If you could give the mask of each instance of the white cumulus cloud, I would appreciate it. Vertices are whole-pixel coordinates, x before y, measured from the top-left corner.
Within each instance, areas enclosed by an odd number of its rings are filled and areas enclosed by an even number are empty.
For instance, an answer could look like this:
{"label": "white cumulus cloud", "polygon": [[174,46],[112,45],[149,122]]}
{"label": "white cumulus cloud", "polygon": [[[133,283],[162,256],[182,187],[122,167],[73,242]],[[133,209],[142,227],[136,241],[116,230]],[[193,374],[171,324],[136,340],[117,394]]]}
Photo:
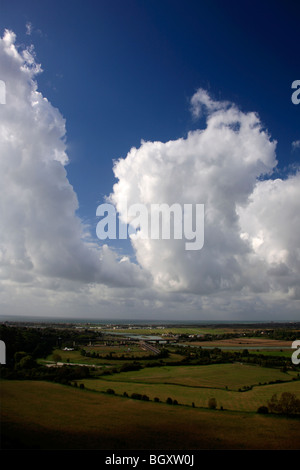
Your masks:
{"label": "white cumulus cloud", "polygon": [[67,177],[66,166],[68,159],[66,148],[66,123],[60,112],[37,90],[36,75],[41,72],[41,67],[36,61],[32,47],[20,50],[15,46],[16,34],[7,30],[0,42],[1,79],[5,84],[6,104],[0,106],[0,186],[1,190],[0,207],[0,279],[3,283],[14,282],[40,283],[42,278],[45,285],[49,285],[48,279],[57,279],[87,283],[96,282],[111,285],[135,285],[142,280],[139,267],[128,262],[120,263],[116,255],[107,247],[100,248],[86,242],[86,229],[76,214],[78,207],[77,196]]}
{"label": "white cumulus cloud", "polygon": [[115,162],[114,173],[118,180],[110,197],[122,215],[122,205],[125,199],[128,205],[139,203],[145,204],[150,209],[152,203],[180,204],[183,208],[186,203],[205,204],[205,239],[203,248],[199,251],[188,251],[184,249],[184,240],[150,240],[137,235],[131,238],[138,262],[152,277],[155,288],[163,291],[192,294],[201,298],[201,309],[205,303],[212,306],[219,302],[219,311],[235,302],[235,308],[250,310],[261,301],[266,310],[276,300],[286,298],[299,298],[300,272],[298,238],[299,230],[299,173],[284,180],[270,180],[277,163],[276,156],[276,144],[262,126],[259,117],[254,113],[244,113],[233,104],[215,101],[205,90],[199,89],[191,99],[192,110],[196,116],[205,111],[206,127],[188,134],[186,138],[165,142],[142,142],[140,148],[132,148],[125,158]]}
{"label": "white cumulus cloud", "polygon": [[[205,204],[205,240],[203,250],[192,252],[184,249],[184,240],[146,240],[138,236],[131,239],[136,252],[137,260],[143,268],[151,273],[155,286],[169,290],[207,294],[224,290],[240,290],[246,285],[248,276],[244,266],[248,263],[250,246],[240,235],[241,231],[238,208],[245,206],[254,189],[258,177],[270,173],[276,164],[275,149],[276,145],[262,128],[258,117],[254,113],[244,114],[235,107],[220,103],[210,106],[205,129],[192,132],[185,138],[167,142],[142,142],[140,149],[132,148],[127,157],[116,162],[114,172],[119,181],[114,187],[111,198],[122,215],[122,202],[127,199],[129,205],[140,203],[147,205],[150,213],[151,204],[157,203],[176,204]],[[206,94],[207,102],[214,102]]]}

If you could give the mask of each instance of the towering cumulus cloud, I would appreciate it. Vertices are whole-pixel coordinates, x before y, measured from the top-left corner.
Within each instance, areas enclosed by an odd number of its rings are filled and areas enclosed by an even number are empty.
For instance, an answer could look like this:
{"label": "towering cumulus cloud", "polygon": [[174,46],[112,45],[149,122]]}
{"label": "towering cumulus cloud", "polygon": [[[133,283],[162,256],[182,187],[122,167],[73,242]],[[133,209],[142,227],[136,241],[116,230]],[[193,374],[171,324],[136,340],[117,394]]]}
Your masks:
{"label": "towering cumulus cloud", "polygon": [[29,48],[21,51],[15,46],[15,34],[7,30],[0,42],[1,80],[5,83],[6,103],[0,107],[0,185],[1,189],[0,210],[0,278],[4,281],[30,283],[53,282],[53,280],[78,281],[83,283],[100,282],[115,285],[135,285],[139,280],[138,267],[127,263],[120,263],[107,247],[100,250],[84,241],[86,235],[82,223],[76,215],[78,204],[76,195],[68,180],[65,167],[68,162],[65,138],[65,122],[59,111],[52,106],[37,89],[35,78],[41,70],[40,65],[36,63],[33,49]]}
{"label": "towering cumulus cloud", "polygon": [[127,198],[128,204],[141,203],[149,206],[154,203],[166,203],[170,204],[201,203],[205,205],[205,241],[202,250],[193,252],[185,251],[181,240],[146,240],[138,236],[131,237],[138,261],[143,268],[151,273],[155,286],[163,290],[206,295],[223,295],[240,293],[239,299],[249,299],[248,295],[255,295],[259,293],[274,294],[275,298],[281,293],[294,297],[299,295],[299,257],[298,239],[300,216],[299,206],[300,196],[299,174],[284,180],[271,180],[270,176],[277,164],[275,152],[276,144],[262,127],[258,116],[254,113],[243,113],[232,103],[214,101],[205,90],[199,89],[191,99],[192,113],[197,117],[205,115],[207,120],[206,128],[189,133],[186,138],[167,142],[142,142],[140,149],[132,148],[127,157],[116,162],[114,169],[118,182],[114,187],[111,198],[122,213],[122,202]]}

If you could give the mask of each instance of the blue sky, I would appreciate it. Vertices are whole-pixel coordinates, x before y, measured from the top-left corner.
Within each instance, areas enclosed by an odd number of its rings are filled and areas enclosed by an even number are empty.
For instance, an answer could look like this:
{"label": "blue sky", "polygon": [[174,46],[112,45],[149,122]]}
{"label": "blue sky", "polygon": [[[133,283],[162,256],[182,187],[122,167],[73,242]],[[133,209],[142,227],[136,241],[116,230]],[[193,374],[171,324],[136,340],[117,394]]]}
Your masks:
{"label": "blue sky", "polygon": [[[113,172],[113,160],[125,158],[132,147],[140,148],[142,141],[163,143],[187,138],[189,132],[206,126],[205,115],[196,120],[191,111],[191,99],[198,89],[205,89],[216,102],[228,101],[235,104],[243,113],[256,112],[262,128],[267,130],[271,141],[277,141],[276,156],[278,163],[267,178],[284,180],[296,172],[299,166],[300,148],[295,142],[300,141],[300,107],[291,103],[292,82],[300,78],[299,43],[299,3],[292,1],[240,1],[125,0],[98,1],[86,0],[46,0],[40,1],[0,0],[0,25],[1,37],[7,28],[16,34],[15,44],[22,49],[33,44],[35,61],[41,64],[43,72],[36,77],[38,89],[60,113],[66,121],[66,138],[69,163],[66,167],[68,181],[73,187],[79,202],[78,214],[82,221],[88,223],[94,238],[97,224],[96,208],[113,190],[113,185],[118,181]],[[247,309],[240,299],[235,305],[237,318],[250,310],[247,296]],[[121,249],[132,253],[130,242],[120,242]],[[174,296],[168,315],[180,315],[173,308],[177,301]],[[288,266],[296,276],[299,267]],[[296,307],[294,302],[290,316],[295,317]],[[126,178],[134,186],[129,169]],[[293,279],[293,289],[297,288],[298,280]],[[273,305],[266,300],[270,313]],[[191,309],[192,318],[197,314]],[[120,314],[126,314],[125,306]],[[19,313],[15,306],[13,312]]]}
{"label": "blue sky", "polygon": [[[34,44],[37,59],[44,71],[38,78],[39,89],[66,118],[68,153],[71,163],[67,169],[70,181],[74,186],[79,197],[81,217],[94,217],[97,202],[110,193],[114,179],[112,171],[112,160],[125,156],[132,146],[139,146],[141,139],[166,141],[186,136],[187,132],[200,125],[192,121],[188,101],[198,87],[206,88],[217,98],[234,101],[245,111],[257,111],[273,139],[278,140],[278,156],[280,169],[298,160],[300,155],[292,152],[291,142],[300,138],[300,109],[291,103],[291,82],[300,76],[300,64],[298,58],[299,30],[298,17],[300,6],[296,2],[180,1],[176,0],[132,1],[69,1],[5,1],[1,0],[0,29],[10,28],[15,32],[19,43]],[[26,26],[29,22],[32,26],[31,36],[26,34]]]}

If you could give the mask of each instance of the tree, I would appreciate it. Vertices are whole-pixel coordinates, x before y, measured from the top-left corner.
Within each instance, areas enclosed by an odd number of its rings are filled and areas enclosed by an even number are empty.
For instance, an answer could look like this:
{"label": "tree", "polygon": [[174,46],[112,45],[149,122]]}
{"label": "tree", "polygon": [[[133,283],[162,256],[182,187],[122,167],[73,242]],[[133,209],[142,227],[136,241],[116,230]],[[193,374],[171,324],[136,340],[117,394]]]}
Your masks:
{"label": "tree", "polygon": [[29,369],[33,368],[37,366],[36,362],[32,357],[31,355],[27,355],[23,357],[22,358],[19,362],[18,366],[23,369]]}
{"label": "tree", "polygon": [[61,357],[58,353],[54,353],[52,356],[53,361],[56,362],[56,365],[59,361],[60,363],[62,359]]}
{"label": "tree", "polygon": [[260,414],[268,414],[268,410],[269,411],[267,406],[261,405],[263,406],[261,406],[257,409],[257,413]]}
{"label": "tree", "polygon": [[142,399],[142,395],[138,393],[132,393],[131,396],[132,400],[133,399],[141,400]]}
{"label": "tree", "polygon": [[14,355],[14,360],[15,364],[18,364],[21,360],[21,359],[25,357],[28,353],[27,353],[24,351],[17,351]]}
{"label": "tree", "polygon": [[288,392],[283,392],[278,400],[277,394],[273,395],[268,403],[268,407],[271,413],[290,414],[300,413],[300,401],[295,394]]}
{"label": "tree", "polygon": [[217,405],[217,402],[215,398],[213,397],[209,399],[208,402],[208,407],[211,409],[216,409]]}

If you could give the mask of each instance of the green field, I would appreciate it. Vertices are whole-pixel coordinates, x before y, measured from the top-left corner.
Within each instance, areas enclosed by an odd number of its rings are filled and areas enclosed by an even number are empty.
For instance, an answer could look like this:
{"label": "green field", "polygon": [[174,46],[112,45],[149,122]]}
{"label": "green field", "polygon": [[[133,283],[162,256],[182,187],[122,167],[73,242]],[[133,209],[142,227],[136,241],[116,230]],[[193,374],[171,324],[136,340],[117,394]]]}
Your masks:
{"label": "green field", "polygon": [[[133,383],[131,382],[156,383],[165,383],[197,387],[226,388],[233,390],[237,390],[244,386],[249,386],[276,380],[289,381],[298,375],[294,372],[281,372],[280,370],[249,365],[238,363],[234,364],[195,365],[151,367],[145,368],[138,371],[121,373],[111,376],[112,380]],[[110,381],[110,376],[106,378]]]}
{"label": "green field", "polygon": [[[68,329],[64,332],[42,331],[39,338],[36,330],[12,329],[8,332],[15,337],[13,362],[2,370],[5,374],[0,381],[1,395],[1,448],[22,449],[167,449],[300,449],[300,415],[288,416],[277,414],[260,414],[256,411],[267,404],[275,393],[279,398],[283,392],[293,393],[300,400],[299,369],[291,364],[291,351],[283,349],[288,341],[263,340],[245,336],[224,341],[225,354],[220,348],[209,351],[199,348],[195,342],[184,338],[185,344],[170,345],[156,356],[142,349],[141,344],[127,341],[122,338],[103,337],[88,331],[78,333]],[[19,349],[20,336],[28,347],[25,351],[36,351],[37,346],[46,354],[37,357],[38,366],[32,359]],[[136,330],[140,334],[157,334],[168,333],[167,329],[150,329]],[[201,329],[186,328],[184,334],[200,334]],[[258,344],[257,350],[245,351],[244,344]],[[209,409],[209,401],[213,397],[216,401],[216,409]],[[69,351],[64,348],[72,343],[79,349]],[[272,341],[283,351],[263,348],[272,346]],[[241,352],[235,352],[233,348],[243,342]],[[59,343],[56,338],[56,334],[65,339]],[[48,342],[47,348],[43,347],[44,337]],[[228,352],[228,345],[232,346],[233,352]],[[40,367],[42,363],[52,367]],[[176,335],[176,329],[169,329]],[[84,364],[91,367],[78,367]]]}
{"label": "green field", "polygon": [[[99,354],[100,358],[96,357],[83,356],[79,350],[67,351],[60,349],[55,349],[52,354],[45,359],[38,361],[41,363],[53,363],[55,356],[60,356],[59,362],[75,364],[97,365],[101,366],[107,364],[113,365],[112,360],[118,358],[123,358],[125,361],[133,356],[137,359],[142,360],[151,356],[155,356],[151,352],[142,350],[140,346],[135,344],[128,346],[106,346],[102,345],[90,346],[85,346],[84,348],[87,353],[94,353]],[[118,360],[118,364],[122,364],[122,360]]]}
{"label": "green field", "polygon": [[179,327],[173,326],[175,327],[167,327],[163,328],[159,327],[153,328],[128,328],[106,329],[105,331],[115,332],[122,333],[128,335],[128,334],[137,335],[166,335],[170,334],[177,335],[181,335],[186,334],[184,335],[217,334],[222,334],[232,330],[220,328],[198,327]]}
{"label": "green field", "polygon": [[[255,412],[260,405],[266,405],[274,393],[280,394],[285,391],[295,393],[300,399],[300,380],[291,381],[296,375],[292,373],[284,373],[278,370],[240,364],[217,364],[206,366],[182,366],[146,368],[139,371],[116,374],[95,379],[88,379],[81,381],[87,389],[104,392],[108,389],[113,389],[116,394],[123,395],[125,391],[129,396],[133,393],[137,393],[148,396],[152,400],[157,397],[163,402],[169,397],[181,404],[202,407],[207,407],[209,398],[214,397],[217,401],[218,408],[222,407],[228,410]],[[283,383],[268,384],[279,380]],[[245,387],[253,387],[249,390],[245,390]]]}
{"label": "green field", "polygon": [[53,383],[30,381],[5,381],[1,380],[1,402],[2,448],[49,449],[107,449],[111,450],[132,449],[170,450],[177,449],[299,449],[300,425],[299,420],[271,415],[267,416],[250,413],[212,410],[141,401],[89,391]]}

